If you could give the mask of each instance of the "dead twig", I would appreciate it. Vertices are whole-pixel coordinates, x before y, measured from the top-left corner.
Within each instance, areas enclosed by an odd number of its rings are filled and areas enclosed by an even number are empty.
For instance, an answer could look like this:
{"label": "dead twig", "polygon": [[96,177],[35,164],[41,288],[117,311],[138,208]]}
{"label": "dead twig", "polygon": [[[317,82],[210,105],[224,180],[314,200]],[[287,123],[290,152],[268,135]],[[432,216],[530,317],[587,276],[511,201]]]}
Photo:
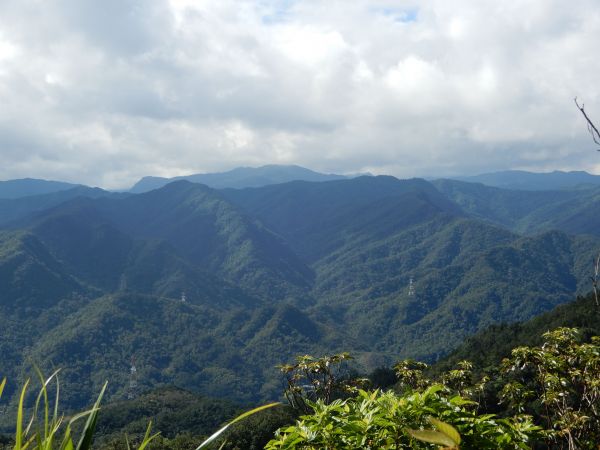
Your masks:
{"label": "dead twig", "polygon": [[[576,96],[574,100],[577,107],[583,115],[587,123],[588,130],[590,133],[594,142],[598,145],[600,145],[600,133],[594,124],[591,120],[587,115],[584,109],[584,104],[579,105],[578,101]],[[600,149],[596,150],[600,152]]]}

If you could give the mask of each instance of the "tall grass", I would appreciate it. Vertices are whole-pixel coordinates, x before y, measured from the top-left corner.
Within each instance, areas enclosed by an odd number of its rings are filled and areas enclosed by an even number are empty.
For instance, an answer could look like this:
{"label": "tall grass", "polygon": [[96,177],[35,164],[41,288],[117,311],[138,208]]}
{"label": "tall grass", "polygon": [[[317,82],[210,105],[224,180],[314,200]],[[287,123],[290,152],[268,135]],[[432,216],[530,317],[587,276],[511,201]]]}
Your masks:
{"label": "tall grass", "polygon": [[[100,408],[100,404],[106,389],[107,382],[102,388],[92,408],[67,418],[59,412],[60,386],[58,379],[58,370],[46,379],[40,371],[36,369],[41,385],[28,421],[26,421],[25,401],[30,384],[29,378],[24,384],[20,392],[16,418],[14,450],[91,450]],[[143,450],[158,434],[151,435],[151,422],[138,449]],[[85,419],[85,424],[79,433],[79,439],[75,446],[74,424]],[[48,388],[53,381],[55,385],[53,403],[49,397]],[[6,377],[0,384],[0,399],[6,383]],[[128,450],[130,447],[127,442]]]}
{"label": "tall grass", "polygon": [[[47,378],[36,368],[41,385],[28,421],[26,421],[26,412],[25,403],[30,385],[29,378],[24,384],[20,392],[16,418],[16,424],[13,450],[91,450],[94,436],[100,409],[100,405],[108,383],[104,384],[92,408],[74,415],[68,418],[59,413],[60,385],[57,371]],[[281,403],[272,403],[248,411],[238,416],[201,443],[197,450],[207,447],[219,437],[232,425],[260,411],[279,405]],[[159,433],[151,434],[152,424],[150,421],[143,439],[136,450],[144,450]],[[85,423],[78,433],[79,439],[75,446],[74,424],[85,419]],[[0,400],[6,383],[6,377],[0,383]],[[55,385],[52,402],[49,393],[49,387],[53,382]],[[129,439],[125,437],[127,449],[131,450]]]}

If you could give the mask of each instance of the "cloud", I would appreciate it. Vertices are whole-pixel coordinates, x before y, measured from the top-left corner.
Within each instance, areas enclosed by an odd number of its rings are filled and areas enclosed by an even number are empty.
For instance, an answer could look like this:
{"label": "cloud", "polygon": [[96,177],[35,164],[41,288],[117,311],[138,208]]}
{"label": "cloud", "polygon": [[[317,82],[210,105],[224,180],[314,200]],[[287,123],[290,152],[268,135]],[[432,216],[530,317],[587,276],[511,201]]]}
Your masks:
{"label": "cloud", "polygon": [[558,0],[510,1],[374,1],[258,0],[254,1],[124,0],[6,0],[0,4],[0,153],[5,163],[0,168],[0,179],[29,176],[61,179],[112,188],[128,186],[145,174],[168,176],[271,163],[292,163],[330,172],[370,171],[401,176],[449,175],[513,168],[536,170],[579,169],[598,171],[597,155],[571,99],[576,95],[585,100],[587,109],[600,123],[600,63],[595,56],[600,38],[600,12],[593,0],[580,0],[566,4]]}

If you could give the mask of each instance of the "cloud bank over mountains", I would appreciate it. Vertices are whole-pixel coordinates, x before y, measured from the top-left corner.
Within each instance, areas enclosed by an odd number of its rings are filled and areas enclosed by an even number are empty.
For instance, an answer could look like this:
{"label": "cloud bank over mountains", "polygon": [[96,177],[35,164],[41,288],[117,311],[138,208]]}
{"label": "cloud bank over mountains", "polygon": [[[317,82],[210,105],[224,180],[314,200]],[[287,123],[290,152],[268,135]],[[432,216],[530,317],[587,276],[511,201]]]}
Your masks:
{"label": "cloud bank over mountains", "polygon": [[137,0],[7,0],[0,3],[0,152],[0,179],[36,176],[110,187],[125,187],[143,175],[172,176],[229,169],[239,165],[298,164],[326,172],[373,172],[399,176],[452,175],[512,168],[535,170],[578,169],[600,173],[600,162],[572,100],[575,95],[584,100],[589,114],[600,122],[600,58],[596,57],[600,40],[600,11],[595,1],[441,1],[322,1],[263,0],[249,1]]}

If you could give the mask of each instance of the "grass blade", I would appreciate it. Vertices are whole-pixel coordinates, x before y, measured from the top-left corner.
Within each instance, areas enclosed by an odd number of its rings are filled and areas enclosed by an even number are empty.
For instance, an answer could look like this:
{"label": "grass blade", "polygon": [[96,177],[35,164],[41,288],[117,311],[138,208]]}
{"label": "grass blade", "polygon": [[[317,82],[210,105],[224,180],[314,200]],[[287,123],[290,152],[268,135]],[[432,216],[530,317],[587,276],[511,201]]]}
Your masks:
{"label": "grass blade", "polygon": [[27,388],[29,384],[30,380],[28,379],[25,383],[21,391],[20,397],[17,414],[17,419],[15,441],[15,445],[14,450],[23,450],[23,445],[22,441],[23,437],[23,421],[24,411],[23,413],[24,405],[24,400]]}
{"label": "grass blade", "polygon": [[58,408],[60,393],[60,384],[58,376],[56,379],[56,393],[55,397],[54,410],[53,421],[55,422],[59,419],[58,412]]}
{"label": "grass blade", "polygon": [[4,378],[0,384],[0,398],[1,398],[4,388],[6,384],[6,378]]}
{"label": "grass blade", "polygon": [[98,418],[99,406],[106,389],[108,382],[105,383],[95,403],[93,408],[90,413],[83,430],[81,438],[77,446],[76,450],[90,450],[92,445],[93,437],[95,430]]}
{"label": "grass blade", "polygon": [[21,450],[26,450],[36,438],[35,434],[34,436],[30,437],[28,441],[21,447]]}
{"label": "grass blade", "polygon": [[36,400],[34,411],[34,417],[37,415],[39,404],[42,398],[44,402],[44,434],[43,436],[44,440],[48,438],[50,428],[49,417],[49,405],[47,389],[48,386],[52,380],[52,379],[56,377],[59,371],[60,370],[56,370],[49,378],[45,379],[40,369],[36,366],[34,366],[35,371],[36,371],[39,378],[42,386]]}
{"label": "grass blade", "polygon": [[147,428],[145,435],[142,442],[138,448],[138,450],[144,450],[147,445],[161,433],[155,433],[155,434],[151,436],[150,434],[151,432],[152,422],[150,421]]}
{"label": "grass blade", "polygon": [[261,406],[246,412],[240,415],[220,429],[204,441],[200,445],[196,450],[199,450],[215,440],[217,438],[228,428],[232,425],[244,419],[249,416],[269,408],[280,405],[282,403],[277,402]]}
{"label": "grass blade", "polygon": [[67,427],[59,450],[74,450],[73,442],[71,436],[71,430],[70,425]]}

